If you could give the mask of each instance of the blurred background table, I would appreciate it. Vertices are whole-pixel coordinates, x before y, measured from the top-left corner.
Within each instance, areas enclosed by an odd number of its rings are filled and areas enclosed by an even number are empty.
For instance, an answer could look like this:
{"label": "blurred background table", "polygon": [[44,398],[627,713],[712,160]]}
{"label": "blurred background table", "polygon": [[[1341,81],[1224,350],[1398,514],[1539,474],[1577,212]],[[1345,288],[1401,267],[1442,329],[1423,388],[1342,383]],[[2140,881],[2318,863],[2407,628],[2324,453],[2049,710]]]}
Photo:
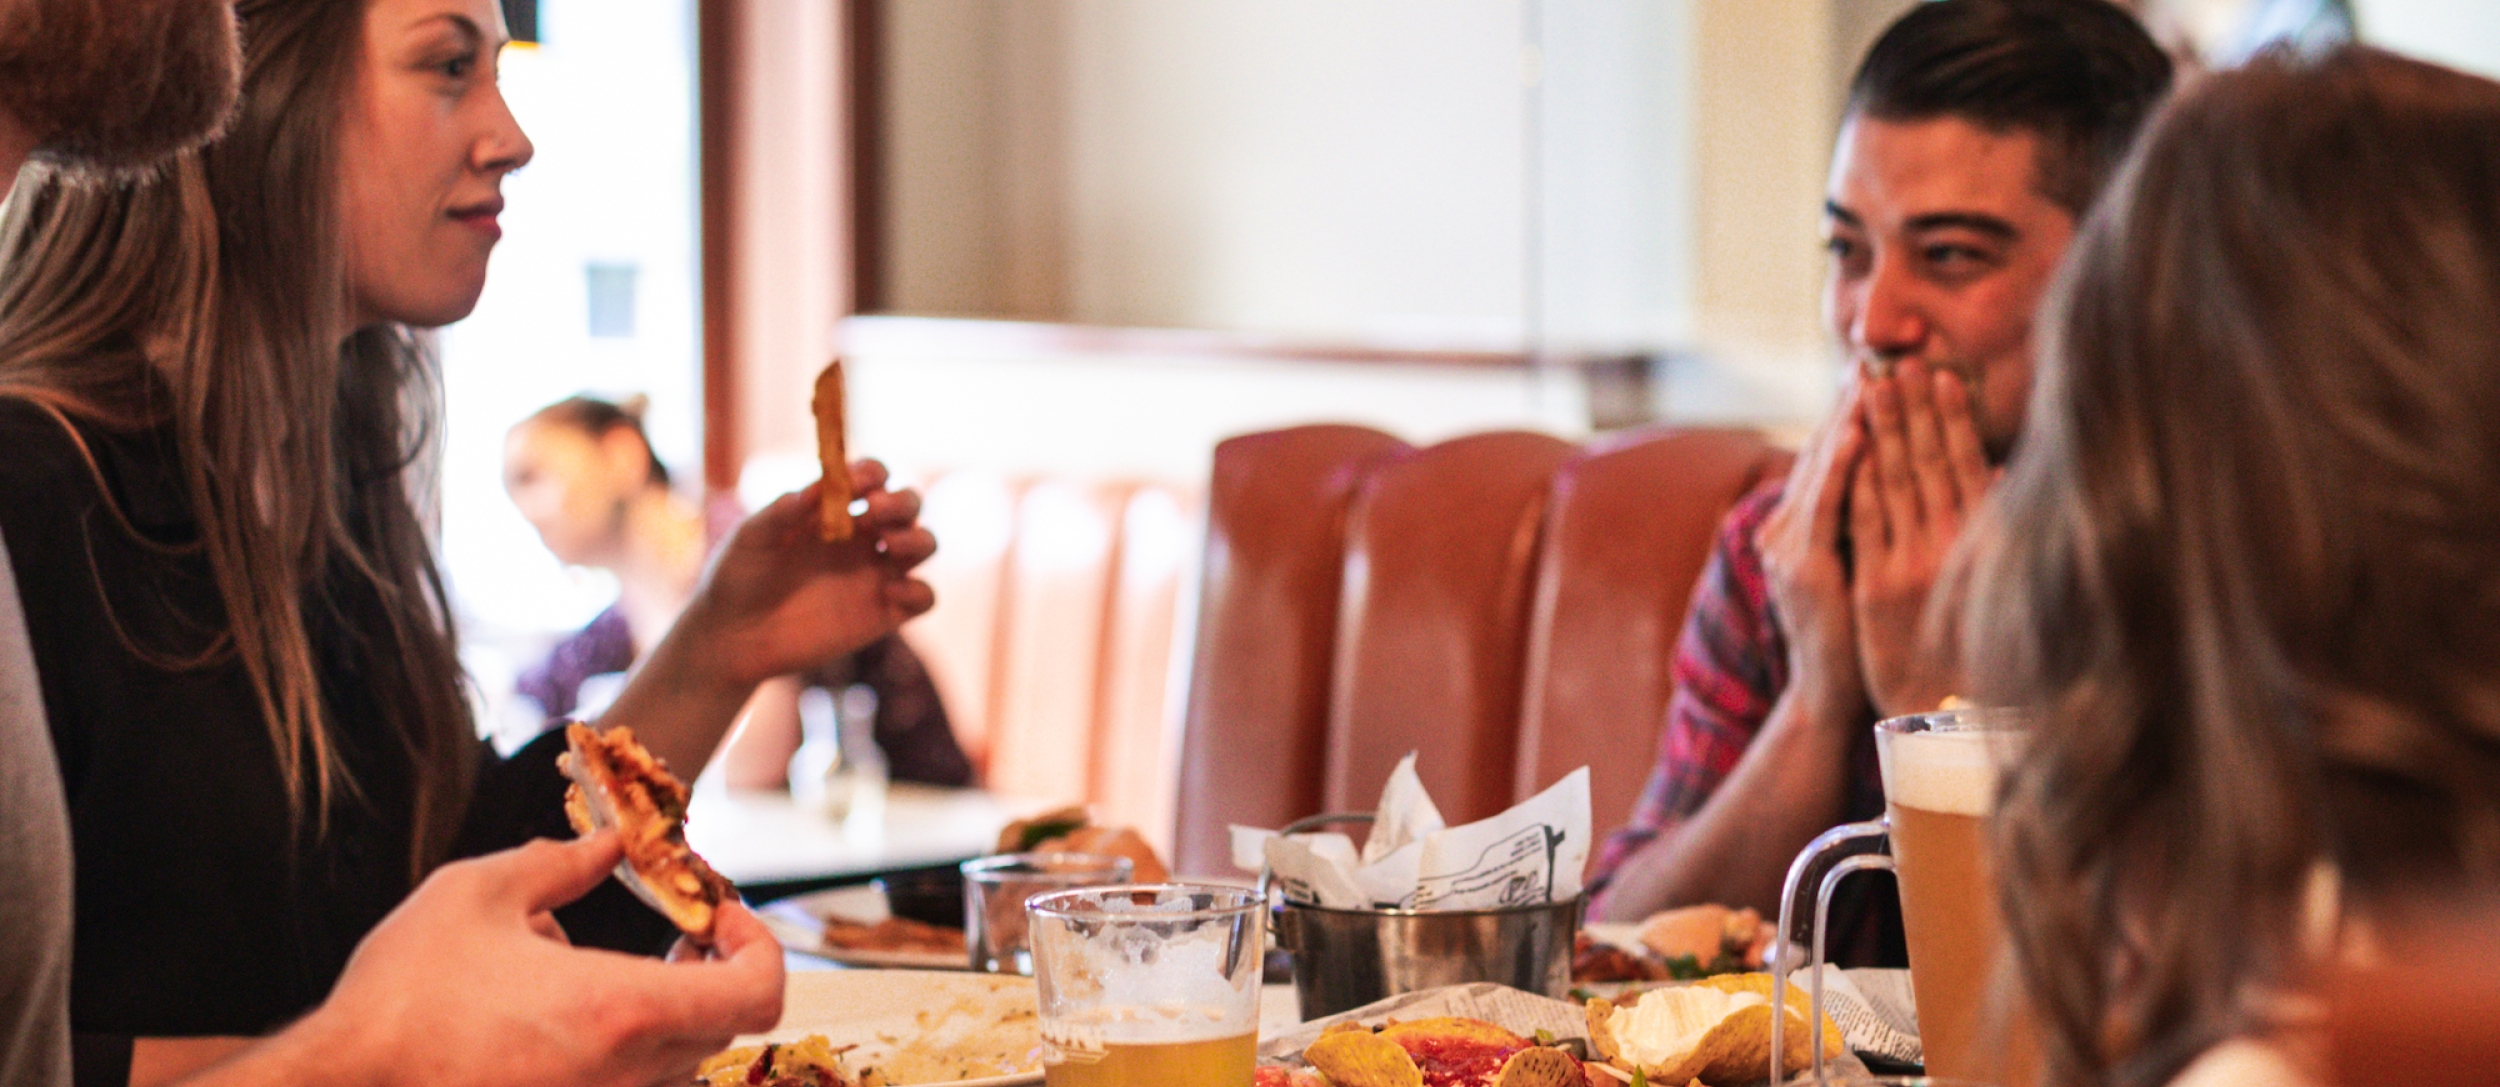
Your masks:
{"label": "blurred background table", "polygon": [[842,822],[799,806],[785,792],[731,790],[708,778],[697,785],[688,809],[688,841],[714,868],[737,884],[749,900],[758,903],[821,888],[856,883],[895,872],[952,864],[991,852],[999,832],[1013,819],[1038,813],[1043,803],[1002,798],[978,789],[952,789],[900,783],[889,786],[882,828],[875,833],[852,833]]}

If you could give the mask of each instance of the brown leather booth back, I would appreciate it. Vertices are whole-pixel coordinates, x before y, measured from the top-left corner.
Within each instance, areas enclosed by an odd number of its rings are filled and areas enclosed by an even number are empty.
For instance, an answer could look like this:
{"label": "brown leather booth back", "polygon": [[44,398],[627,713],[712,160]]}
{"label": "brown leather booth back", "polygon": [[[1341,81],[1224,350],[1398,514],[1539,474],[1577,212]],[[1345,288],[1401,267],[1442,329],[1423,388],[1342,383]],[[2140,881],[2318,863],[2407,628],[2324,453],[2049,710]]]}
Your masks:
{"label": "brown leather booth back", "polygon": [[1108,606],[1113,594],[1120,516],[1125,496],[1117,485],[1046,479],[1024,487],[1016,507],[1016,543],[1008,557],[1008,574],[997,622],[997,652],[986,785],[1009,796],[1093,798],[1092,748],[1101,726],[1098,701]]}
{"label": "brown leather booth back", "polygon": [[1637,431],[1596,445],[1561,465],[1553,474],[1527,637],[1525,688],[1512,797],[1523,800],[1580,765],[1591,768],[1592,812],[1599,829],[1619,825],[1629,812],[1654,757],[1654,746],[1673,684],[1670,664],[1691,593],[1725,511],[1759,482],[1785,472],[1790,456],[1751,431],[1707,429]]}
{"label": "brown leather booth back", "polygon": [[1331,811],[1370,811],[1389,772],[1405,752],[1418,749],[1420,778],[1452,825],[1488,816],[1508,806],[1512,790],[1527,614],[1545,498],[1552,473],[1576,448],[1549,435],[1502,431],[1453,439],[1377,469],[1356,502],[1348,530],[1328,734],[1324,808]]}
{"label": "brown leather booth back", "polygon": [[1200,875],[1232,873],[1227,823],[1273,828],[1320,810],[1331,675],[1348,508],[1371,470],[1411,451],[1406,443],[1374,430],[1351,426],[1309,426],[1232,438],[1217,446],[1209,493],[1203,581],[1183,740],[1174,871]]}

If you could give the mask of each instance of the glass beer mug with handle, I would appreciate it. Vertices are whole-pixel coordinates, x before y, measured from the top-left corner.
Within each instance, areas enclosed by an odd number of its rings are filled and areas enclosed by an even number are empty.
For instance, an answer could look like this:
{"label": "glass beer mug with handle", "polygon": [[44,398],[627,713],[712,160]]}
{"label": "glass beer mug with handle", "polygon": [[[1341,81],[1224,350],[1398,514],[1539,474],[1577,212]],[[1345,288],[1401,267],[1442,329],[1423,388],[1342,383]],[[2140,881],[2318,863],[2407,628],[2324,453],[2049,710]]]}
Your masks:
{"label": "glass beer mug with handle", "polygon": [[[1998,994],[1996,964],[2001,944],[1985,830],[2001,771],[2019,752],[2028,720],[2016,711],[1961,709],[1889,719],[1876,725],[1877,748],[1886,799],[1884,819],[1834,828],[1817,838],[1792,864],[1783,893],[1780,927],[1783,938],[1794,932],[1792,914],[1813,871],[1822,870],[1811,900],[1809,983],[1815,1016],[1822,1015],[1821,969],[1830,901],[1836,884],[1854,872],[1889,869],[1898,881],[1921,1044],[1928,1074],[1995,1083],[2028,1083],[2037,1065],[2036,1050],[2017,994]],[[1889,840],[1890,854],[1857,852],[1830,863],[1833,853],[1875,837]],[[1774,1002],[1785,998],[1786,969],[1776,971]],[[1780,1052],[1783,1017],[1773,1017],[1773,1052]],[[1813,1070],[1816,1083],[1824,1079],[1819,1055]]]}

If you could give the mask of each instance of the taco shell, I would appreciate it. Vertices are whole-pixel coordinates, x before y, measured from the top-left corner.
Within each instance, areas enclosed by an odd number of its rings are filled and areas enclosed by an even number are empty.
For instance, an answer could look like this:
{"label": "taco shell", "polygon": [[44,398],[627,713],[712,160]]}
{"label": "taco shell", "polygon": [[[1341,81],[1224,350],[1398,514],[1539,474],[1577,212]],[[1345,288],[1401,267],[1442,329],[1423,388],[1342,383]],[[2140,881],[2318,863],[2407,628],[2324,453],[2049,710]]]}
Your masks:
{"label": "taco shell", "polygon": [[1423,1087],[1422,1072],[1407,1051],[1392,1040],[1366,1030],[1330,1030],[1306,1047],[1303,1056],[1333,1087]]}
{"label": "taco shell", "polygon": [[[1642,1073],[1650,1083],[1685,1084],[1696,1078],[1713,1083],[1758,1081],[1767,1078],[1770,1047],[1772,977],[1766,972],[1711,977],[1690,985],[1652,990],[1630,1005],[1620,1006],[1601,998],[1589,1001],[1586,1011],[1593,1048],[1617,1068]],[[1793,986],[1789,994],[1789,1028],[1784,1033],[1784,1072],[1796,1072],[1811,1064],[1813,1041],[1805,1027],[1810,1001],[1804,992]],[[1838,1029],[1826,1016],[1821,1024],[1824,1059],[1837,1059],[1845,1049]]]}

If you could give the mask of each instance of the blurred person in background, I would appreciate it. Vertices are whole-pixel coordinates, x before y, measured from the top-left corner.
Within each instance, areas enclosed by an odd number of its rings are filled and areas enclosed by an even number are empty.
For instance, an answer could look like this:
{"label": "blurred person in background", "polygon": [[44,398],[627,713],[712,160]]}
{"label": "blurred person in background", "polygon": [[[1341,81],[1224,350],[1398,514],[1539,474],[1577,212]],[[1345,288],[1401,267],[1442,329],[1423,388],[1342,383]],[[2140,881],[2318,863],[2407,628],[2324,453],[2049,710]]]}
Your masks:
{"label": "blurred person in background", "polygon": [[[1653,773],[1627,825],[1603,842],[1592,868],[1594,918],[1627,921],[1667,908],[1714,901],[1774,915],[1788,863],[1820,831],[1883,812],[1871,725],[1881,717],[1932,710],[1963,685],[1953,654],[1923,650],[1919,628],[1938,569],[2023,430],[2034,313],[2075,228],[2170,82],[2171,62],[2133,17],[2103,0],[1941,0],[1914,6],[1874,43],[1855,75],[1831,167],[1823,222],[1830,259],[1824,305],[1851,372],[1838,407],[1807,442],[1791,474],[1743,499],[1725,518],[1675,653],[1673,693]],[[1848,959],[1903,962],[1896,903],[1888,880],[1844,886],[1833,924]]]}
{"label": "blurred person in background", "polygon": [[[643,1083],[672,1077],[731,1034],[770,1022],[779,1005],[780,953],[758,923],[732,907],[715,962],[677,966],[568,948],[558,939],[658,953],[674,930],[610,883],[583,897],[619,854],[611,836],[448,863],[542,834],[568,837],[552,743],[496,761],[470,719],[439,581],[404,478],[424,454],[433,369],[417,330],[456,320],[475,305],[496,236],[500,179],[532,154],[494,84],[504,24],[493,0],[251,0],[202,8],[171,0],[0,0],[16,37],[0,37],[15,147],[50,148],[21,176],[0,226],[0,515],[28,652],[8,667],[22,726],[25,683],[37,684],[74,858],[74,903],[68,1010],[81,1083],[158,1083],[200,1069],[329,1000],[351,1011],[302,1020],[345,1054],[396,1059],[347,1071],[445,1082],[505,1069],[539,1079]],[[818,542],[812,488],[769,505],[730,536],[683,616],[606,715],[691,775],[760,681],[856,652],[932,602],[908,570],[933,550],[912,495],[885,493],[882,469],[863,461],[852,473],[867,506],[852,543]],[[229,79],[232,25],[208,65],[184,65],[183,32],[240,16],[242,89],[218,141],[151,167],[100,155],[59,117],[166,96],[171,81]],[[197,144],[205,124],[160,148]]]}
{"label": "blurred person in background", "polygon": [[[518,689],[551,721],[585,713],[585,685],[613,687],[677,620],[699,582],[710,547],[703,511],[675,491],[643,428],[638,398],[619,404],[580,395],[546,406],[512,428],[506,439],[504,479],[508,495],[551,552],[565,564],[606,570],[618,578],[619,599],[519,677]],[[971,785],[974,769],[958,744],[937,691],[922,662],[898,634],[890,634],[867,647],[799,677],[778,678],[763,684],[719,754],[727,784],[745,788],[779,788],[801,735],[799,700],[802,687],[839,692],[863,684],[875,695],[875,738],[895,779],[947,786]]]}
{"label": "blurred person in background", "polygon": [[2048,308],[2031,432],[1974,536],[1975,571],[1965,621],[1979,697],[2039,711],[2024,757],[2005,783],[1992,833],[2006,928],[2059,1084],[2296,1084],[2314,1080],[2315,1005],[2295,996],[2319,967],[2361,955],[2447,906],[2500,889],[2500,84],[2373,50],[2345,46],[2311,58],[2280,52],[2199,81],[2151,125],[2144,145],[2081,235]]}

